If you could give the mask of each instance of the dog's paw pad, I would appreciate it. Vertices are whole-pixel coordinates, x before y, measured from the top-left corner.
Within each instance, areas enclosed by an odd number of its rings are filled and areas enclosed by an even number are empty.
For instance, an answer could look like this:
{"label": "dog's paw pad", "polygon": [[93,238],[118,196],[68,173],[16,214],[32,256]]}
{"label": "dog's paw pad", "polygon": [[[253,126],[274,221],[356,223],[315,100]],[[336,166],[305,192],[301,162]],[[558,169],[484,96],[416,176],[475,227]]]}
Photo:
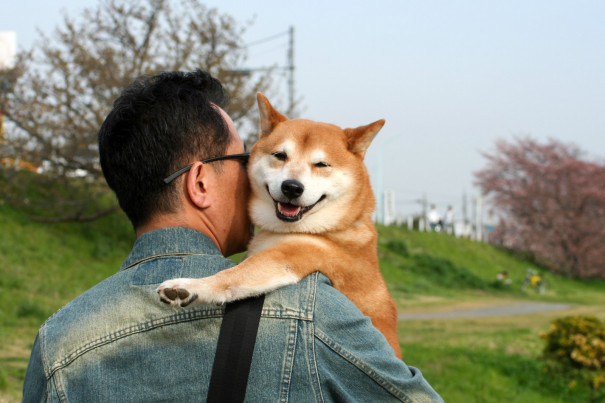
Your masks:
{"label": "dog's paw pad", "polygon": [[191,294],[186,289],[180,288],[176,289],[172,288],[169,288],[164,291],[165,296],[171,300],[175,300],[178,298],[182,299],[186,299]]}
{"label": "dog's paw pad", "polygon": [[161,301],[167,304],[172,305],[183,307],[186,307],[198,298],[197,294],[192,294],[187,290],[183,288],[160,287],[157,291],[160,297]]}

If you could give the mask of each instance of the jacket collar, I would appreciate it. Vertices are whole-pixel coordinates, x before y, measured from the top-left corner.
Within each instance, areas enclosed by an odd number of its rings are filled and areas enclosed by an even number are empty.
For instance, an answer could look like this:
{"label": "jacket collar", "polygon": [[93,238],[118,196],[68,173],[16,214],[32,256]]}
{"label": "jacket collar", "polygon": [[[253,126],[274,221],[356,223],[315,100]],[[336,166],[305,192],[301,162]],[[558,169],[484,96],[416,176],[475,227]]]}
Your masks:
{"label": "jacket collar", "polygon": [[136,241],[131,252],[120,268],[120,271],[124,270],[141,261],[160,255],[198,254],[217,255],[222,256],[221,252],[211,239],[203,233],[191,228],[181,227],[167,227],[148,232],[140,236]]}

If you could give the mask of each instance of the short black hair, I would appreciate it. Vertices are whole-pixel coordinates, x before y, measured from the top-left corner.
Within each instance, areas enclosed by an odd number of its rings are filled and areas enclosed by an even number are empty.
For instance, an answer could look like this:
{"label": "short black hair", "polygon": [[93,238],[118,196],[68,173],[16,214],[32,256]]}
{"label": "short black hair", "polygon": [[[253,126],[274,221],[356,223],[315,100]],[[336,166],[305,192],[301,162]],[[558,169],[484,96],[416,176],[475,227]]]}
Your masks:
{"label": "short black hair", "polygon": [[223,155],[231,139],[227,124],[217,107],[224,108],[228,102],[228,94],[220,82],[205,71],[197,70],[192,72],[163,72],[153,76],[140,77],[127,87],[116,100],[111,111],[103,123],[98,134],[100,161],[103,173],[110,188],[115,192],[120,206],[127,215],[135,229],[145,224],[157,213],[172,213],[180,206],[176,184],[178,180],[165,184],[163,178],[196,160]]}

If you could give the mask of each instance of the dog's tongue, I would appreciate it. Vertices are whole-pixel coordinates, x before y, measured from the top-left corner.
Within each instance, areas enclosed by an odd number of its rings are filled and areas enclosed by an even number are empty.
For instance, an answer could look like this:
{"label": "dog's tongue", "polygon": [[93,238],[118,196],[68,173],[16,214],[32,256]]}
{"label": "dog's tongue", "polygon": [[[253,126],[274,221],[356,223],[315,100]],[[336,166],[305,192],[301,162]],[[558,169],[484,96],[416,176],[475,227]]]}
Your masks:
{"label": "dog's tongue", "polygon": [[278,207],[281,214],[288,216],[296,216],[299,212],[301,208],[298,206],[286,203],[278,203]]}

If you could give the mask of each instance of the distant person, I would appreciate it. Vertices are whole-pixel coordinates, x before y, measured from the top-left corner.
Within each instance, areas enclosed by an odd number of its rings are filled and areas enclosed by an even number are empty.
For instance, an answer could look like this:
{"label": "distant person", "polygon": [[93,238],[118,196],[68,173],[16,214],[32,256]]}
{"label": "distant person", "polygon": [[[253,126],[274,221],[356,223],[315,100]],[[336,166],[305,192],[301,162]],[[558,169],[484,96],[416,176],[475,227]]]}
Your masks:
{"label": "distant person", "polygon": [[[204,71],[169,72],[138,79],[121,93],[99,131],[99,154],[104,175],[135,230],[137,240],[118,272],[77,297],[43,324],[33,346],[23,388],[23,401],[122,402],[206,401],[225,307],[213,305],[178,308],[163,305],[155,289],[165,280],[180,277],[207,277],[234,265],[226,256],[245,250],[253,231],[247,212],[249,186],[243,142],[226,110],[227,95],[221,83]],[[371,401],[443,402],[418,370],[398,359],[384,337],[349,299],[333,288],[325,276],[315,272],[296,284],[265,295],[245,398],[252,402]],[[236,363],[229,362],[229,370],[235,372]]]}
{"label": "distant person", "polygon": [[455,235],[454,232],[454,212],[452,206],[448,206],[446,213],[445,211],[444,220],[444,230],[449,234]]}
{"label": "distant person", "polygon": [[506,278],[508,273],[505,271],[498,273],[497,276],[497,280],[501,281],[505,279]]}
{"label": "distant person", "polygon": [[427,220],[429,224],[431,231],[435,231],[437,232],[441,230],[441,226],[442,220],[441,216],[434,205],[431,205],[430,209],[427,215]]}
{"label": "distant person", "polygon": [[511,279],[508,278],[508,273],[507,271],[503,271],[497,274],[497,281],[501,284],[510,285],[511,283]]}

